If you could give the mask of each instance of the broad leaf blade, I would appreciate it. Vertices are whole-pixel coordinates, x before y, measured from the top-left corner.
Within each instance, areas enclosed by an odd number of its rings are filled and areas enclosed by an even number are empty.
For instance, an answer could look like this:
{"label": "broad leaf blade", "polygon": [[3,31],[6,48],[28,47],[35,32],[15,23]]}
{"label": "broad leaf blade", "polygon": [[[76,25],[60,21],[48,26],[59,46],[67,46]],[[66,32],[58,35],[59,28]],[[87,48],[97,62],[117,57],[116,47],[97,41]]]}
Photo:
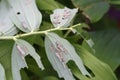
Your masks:
{"label": "broad leaf blade", "polygon": [[[62,6],[64,6],[62,4],[58,3],[54,0],[43,0],[45,1],[41,0],[36,0],[36,2],[38,6],[41,10],[53,10],[61,7]],[[59,5],[60,5],[61,6],[59,6]]]}
{"label": "broad leaf blade", "polygon": [[23,68],[27,67],[27,64],[24,58],[22,58],[17,49],[16,44],[15,44],[13,48],[12,55],[12,70],[13,80],[21,80],[21,77],[20,72],[21,68]]}
{"label": "broad leaf blade", "polygon": [[74,79],[71,73],[67,67],[66,64],[69,60],[73,60],[75,62],[79,69],[82,73],[83,75],[87,75],[90,76],[90,75],[87,71],[83,65],[82,61],[78,55],[77,54],[72,45],[66,40],[58,36],[57,34],[53,33],[47,33],[47,35],[45,39],[45,46],[47,54],[47,56],[49,60],[54,68],[58,73],[59,75],[59,77],[64,77],[65,79],[66,80],[74,80]]}
{"label": "broad leaf blade", "polygon": [[[66,66],[63,66],[65,65],[61,63],[61,62],[56,55],[53,49],[51,52],[52,47],[50,47],[52,43],[48,37],[46,37],[45,40],[45,45],[47,56],[54,69],[57,71],[60,78],[64,77],[65,80],[75,80],[72,75],[72,74]],[[51,49],[50,50],[50,48],[51,48]]]}
{"label": "broad leaf blade", "polygon": [[11,19],[16,26],[21,30],[25,32],[29,32],[38,30],[42,20],[42,15],[38,9],[36,5],[35,0],[18,0],[16,1],[12,0],[8,0],[11,7],[10,8],[10,13]]}
{"label": "broad leaf blade", "polygon": [[39,55],[37,54],[35,50],[32,46],[32,45],[25,41],[20,39],[18,39],[16,43],[20,46],[22,47],[26,47],[27,49],[26,55],[29,55],[33,57],[36,61],[40,69],[41,67],[42,71],[44,68],[41,61],[39,60],[41,59]]}
{"label": "broad leaf blade", "polygon": [[116,5],[120,5],[120,1],[118,0],[109,0],[109,3],[112,4]]}
{"label": "broad leaf blade", "polygon": [[120,32],[117,30],[102,30],[104,31],[92,32],[91,35],[92,40],[93,38],[94,44],[95,42],[94,48],[96,51],[95,57],[96,56],[103,61],[110,65],[113,70],[115,70],[120,64],[120,51],[119,47],[120,43]]}
{"label": "broad leaf blade", "polygon": [[94,56],[84,48],[79,45],[75,45],[75,48],[78,53],[81,57],[86,66],[91,70],[93,74],[94,74],[92,78],[90,78],[83,76],[80,74],[79,73],[77,69],[73,66],[74,71],[73,72],[79,79],[84,80],[117,80],[117,79],[111,68],[106,64],[101,61]]}
{"label": "broad leaf blade", "polygon": [[12,76],[11,67],[11,54],[13,43],[12,41],[2,41],[1,39],[0,43],[1,47],[0,45],[0,62],[4,67],[6,75],[6,80],[13,80]]}
{"label": "broad leaf blade", "polygon": [[68,27],[71,23],[74,17],[78,11],[78,9],[77,8],[73,9],[70,9],[66,7],[63,9],[56,9],[52,12],[54,13],[50,15],[50,17],[51,21],[54,26],[55,27],[59,27],[57,28],[64,27]]}
{"label": "broad leaf blade", "polygon": [[87,15],[85,16],[87,17],[93,22],[95,22],[101,19],[106,12],[108,11],[109,7],[109,5],[107,1],[99,0],[71,0],[74,2],[72,3],[76,5],[75,6],[79,7],[82,11],[83,9],[83,14]]}
{"label": "broad leaf blade", "polygon": [[44,68],[40,60],[40,59],[39,55],[38,55],[33,47],[27,42],[23,40],[19,39],[17,39],[14,45],[12,53],[12,69],[13,79],[16,80],[21,80],[21,77],[20,72],[21,68],[23,68],[27,67],[27,64],[25,60],[25,56],[30,55],[34,58],[37,63],[39,67],[39,68],[44,69]]}
{"label": "broad leaf blade", "polygon": [[9,13],[10,11],[8,9],[8,4],[6,0],[1,0],[0,5],[0,36],[6,36],[10,35],[8,36],[14,35],[18,32],[15,26],[11,20],[10,17]]}

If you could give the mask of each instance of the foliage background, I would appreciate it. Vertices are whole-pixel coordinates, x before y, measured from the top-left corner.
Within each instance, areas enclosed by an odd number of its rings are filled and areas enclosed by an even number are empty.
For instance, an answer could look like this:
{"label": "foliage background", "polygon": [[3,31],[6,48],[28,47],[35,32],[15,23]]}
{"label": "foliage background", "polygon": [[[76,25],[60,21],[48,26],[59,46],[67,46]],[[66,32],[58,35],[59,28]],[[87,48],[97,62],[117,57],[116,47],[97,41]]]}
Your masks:
{"label": "foliage background", "polygon": [[[93,78],[91,79],[87,77],[82,76],[75,66],[72,66],[75,64],[71,62],[68,64],[77,80],[81,79],[82,80],[103,80],[104,77],[104,80],[117,80],[115,79],[116,77],[114,76],[117,76],[118,80],[120,80],[120,51],[119,47],[120,43],[120,1],[118,0],[36,0],[37,5],[40,11],[42,12],[43,18],[42,24],[40,28],[41,31],[49,29],[51,29],[53,25],[51,23],[49,16],[52,12],[55,9],[59,8],[63,8],[66,6],[69,8],[73,8],[78,7],[79,11],[76,16],[73,24],[81,23],[85,23],[91,28],[87,28],[81,29],[85,26],[83,25],[77,29],[79,33],[83,34],[81,35],[73,35],[73,33],[71,33],[66,37],[65,38],[71,42],[82,59],[85,64],[86,67],[92,71],[89,72],[93,73]],[[44,71],[40,70],[34,60],[29,56],[26,57],[27,62],[29,67],[28,69],[23,69],[21,70],[22,80],[64,80],[59,78],[57,74],[53,69],[46,56],[46,55],[44,47],[44,35],[32,35],[34,36],[21,37],[32,44],[35,48],[38,53],[42,58],[42,61],[46,69]],[[11,57],[11,52],[13,44],[13,41],[2,41],[1,39],[0,44],[0,62],[2,63],[6,70],[7,78],[9,80],[11,76],[11,69],[10,71],[11,65],[10,67],[11,63],[10,61]],[[85,40],[91,37],[94,43],[94,45],[95,46],[91,47],[87,44]],[[66,32],[67,31],[53,31],[63,37]],[[95,54],[93,50],[93,48],[95,50]]]}

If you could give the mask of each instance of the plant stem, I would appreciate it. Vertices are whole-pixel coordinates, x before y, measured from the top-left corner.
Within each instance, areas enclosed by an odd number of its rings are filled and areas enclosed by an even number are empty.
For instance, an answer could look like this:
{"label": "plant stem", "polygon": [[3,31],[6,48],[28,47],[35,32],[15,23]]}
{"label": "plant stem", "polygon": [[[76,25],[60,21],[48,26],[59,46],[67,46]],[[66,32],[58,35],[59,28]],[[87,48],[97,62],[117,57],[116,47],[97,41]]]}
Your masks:
{"label": "plant stem", "polygon": [[[14,36],[4,36],[0,37],[0,40],[15,40],[13,39],[17,38],[15,39],[20,38],[33,35],[42,34],[47,34],[45,33],[50,32],[60,30],[66,30],[71,31],[71,29],[81,25],[82,24],[77,24],[75,25],[74,25],[68,28],[56,28],[50,29],[43,31],[30,32],[30,33],[19,34]],[[68,32],[68,34],[69,34],[69,33]]]}
{"label": "plant stem", "polygon": [[71,31],[71,29],[69,29],[64,36],[65,37],[67,37]]}

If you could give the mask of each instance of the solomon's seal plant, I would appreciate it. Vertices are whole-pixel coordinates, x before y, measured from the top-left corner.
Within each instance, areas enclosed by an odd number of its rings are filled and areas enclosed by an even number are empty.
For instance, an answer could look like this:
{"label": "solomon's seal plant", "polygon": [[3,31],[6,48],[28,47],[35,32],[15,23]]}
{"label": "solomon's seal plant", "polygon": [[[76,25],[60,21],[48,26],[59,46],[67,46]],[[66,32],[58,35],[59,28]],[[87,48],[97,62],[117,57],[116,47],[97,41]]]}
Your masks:
{"label": "solomon's seal plant", "polygon": [[[105,80],[116,80],[116,78],[112,71],[110,67],[96,58],[83,47],[82,46],[78,41],[82,39],[85,45],[86,43],[90,49],[92,53],[93,49],[94,51],[95,52],[94,48],[93,48],[94,44],[92,40],[88,35],[87,31],[82,28],[88,29],[89,28],[87,24],[76,21],[76,14],[79,14],[80,10],[77,8],[73,7],[72,9],[65,6],[60,3],[56,2],[53,1],[55,0],[49,0],[51,1],[50,5],[54,3],[59,5],[60,7],[56,6],[54,10],[49,4],[49,9],[53,11],[48,11],[45,5],[39,5],[39,0],[1,0],[0,3],[0,46],[1,44],[0,51],[1,49],[0,56],[0,80],[29,80],[29,75],[34,74],[38,75],[42,80],[54,80],[49,78],[47,79],[44,77],[51,76],[49,75],[54,76],[53,74],[56,73],[56,77],[60,79],[69,80],[79,80],[77,79],[86,80],[100,80],[104,79],[99,77],[104,77],[104,75],[100,75],[101,73],[96,69],[101,67],[101,71],[105,73],[109,72],[109,74],[107,74],[107,77],[111,77]],[[54,72],[47,72],[47,71],[49,67]],[[42,9],[46,10],[40,10],[39,6],[43,7]],[[95,61],[96,62],[91,65],[91,61]],[[87,55],[90,60],[85,59]],[[47,5],[47,0],[43,0]],[[95,67],[92,65],[96,65]],[[25,73],[27,72],[28,74]]]}
{"label": "solomon's seal plant", "polygon": [[73,60],[76,64],[83,75],[88,75],[90,78],[90,75],[87,71],[83,65],[82,61],[78,55],[77,54],[75,50],[71,44],[66,40],[62,38],[61,38],[57,35],[53,33],[47,33],[47,35],[45,39],[45,45],[47,56],[53,67],[58,73],[59,75],[59,77],[64,77],[65,80],[75,80],[72,75],[71,72],[66,65],[66,64],[69,60]]}

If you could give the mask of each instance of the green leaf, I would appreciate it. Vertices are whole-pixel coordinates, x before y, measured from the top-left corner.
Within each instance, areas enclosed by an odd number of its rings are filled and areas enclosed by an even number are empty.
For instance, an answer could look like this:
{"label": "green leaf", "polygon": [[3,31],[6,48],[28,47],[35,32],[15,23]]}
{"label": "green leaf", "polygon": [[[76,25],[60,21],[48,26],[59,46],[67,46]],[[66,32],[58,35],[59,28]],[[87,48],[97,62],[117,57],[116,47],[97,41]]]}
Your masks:
{"label": "green leaf", "polygon": [[43,21],[41,26],[40,29],[40,30],[44,31],[42,30],[47,30],[53,28],[54,28],[52,24],[49,22]]}
{"label": "green leaf", "polygon": [[83,14],[87,16],[85,17],[87,17],[92,21],[90,22],[95,22],[101,19],[106,12],[108,11],[109,7],[109,5],[107,1],[101,0],[72,0],[74,5],[77,7],[79,7],[82,11],[83,9]]}
{"label": "green leaf", "polygon": [[27,74],[23,69],[21,72],[22,80],[30,80]]}
{"label": "green leaf", "polygon": [[6,80],[5,71],[2,65],[0,63],[0,76],[1,80]]}
{"label": "green leaf", "polygon": [[54,0],[43,0],[45,1],[41,0],[36,0],[36,2],[38,6],[39,9],[44,10],[53,10],[61,7],[63,5],[59,3]]}
{"label": "green leaf", "polygon": [[89,52],[84,48],[79,45],[75,45],[75,48],[77,52],[79,55],[79,57],[80,55],[86,67],[91,70],[91,71],[93,75],[93,77],[91,78],[86,77],[80,74],[78,70],[77,71],[76,67],[72,66],[73,72],[75,76],[81,80],[117,80],[115,75],[112,70],[109,66],[98,59]]}
{"label": "green leaf", "polygon": [[59,80],[57,78],[52,76],[47,76],[49,77],[46,77],[42,80]]}
{"label": "green leaf", "polygon": [[120,1],[118,0],[109,0],[110,5],[111,4],[120,5]]}
{"label": "green leaf", "polygon": [[53,33],[47,33],[45,40],[45,47],[47,55],[47,56],[54,69],[58,72],[60,78],[62,78],[62,77],[66,80],[75,80],[74,77],[73,77],[71,72],[66,65],[67,62],[71,60],[74,61],[83,75],[87,75],[90,76],[90,75],[85,68],[80,57],[78,56],[73,46],[66,40],[58,36],[57,34]]}
{"label": "green leaf", "polygon": [[86,33],[86,30],[82,29],[84,28],[89,29],[90,28],[87,24],[83,23],[80,23],[80,26],[75,27],[74,30],[75,28],[78,34]]}
{"label": "green leaf", "polygon": [[95,43],[94,48],[96,51],[95,56],[96,56],[103,61],[110,65],[113,70],[115,70],[120,64],[120,51],[119,47],[120,43],[120,31],[118,30],[113,30],[115,29],[111,30],[106,30],[93,32],[92,31],[91,36],[94,42]]}
{"label": "green leaf", "polygon": [[12,70],[13,80],[21,80],[21,77],[20,72],[21,68],[23,68],[27,67],[27,64],[25,60],[25,56],[29,55],[33,57],[37,63],[40,69],[41,67],[42,71],[44,68],[40,60],[40,59],[39,55],[38,55],[33,47],[27,42],[23,40],[19,39],[17,39],[14,45],[12,52]]}
{"label": "green leaf", "polygon": [[6,80],[14,80],[12,78],[11,65],[11,53],[13,45],[13,41],[2,41],[1,39],[0,44],[0,62],[3,66],[5,70],[6,76]]}

